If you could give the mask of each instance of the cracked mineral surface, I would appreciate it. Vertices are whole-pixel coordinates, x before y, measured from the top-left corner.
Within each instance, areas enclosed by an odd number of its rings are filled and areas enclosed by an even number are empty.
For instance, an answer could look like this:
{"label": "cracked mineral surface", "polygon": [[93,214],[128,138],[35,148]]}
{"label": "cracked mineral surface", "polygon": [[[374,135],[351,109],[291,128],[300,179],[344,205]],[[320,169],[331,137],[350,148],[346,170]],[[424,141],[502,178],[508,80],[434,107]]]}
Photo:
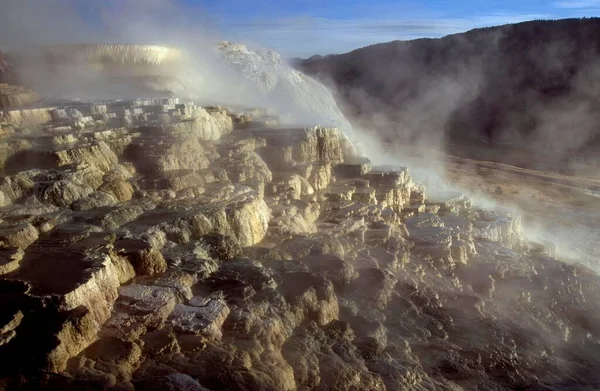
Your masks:
{"label": "cracked mineral surface", "polygon": [[358,153],[335,127],[286,128],[262,111],[200,106],[173,97],[71,104],[1,112],[0,143],[0,351],[0,389],[105,390],[321,390],[594,389],[599,387],[600,277],[582,266],[564,264],[554,258],[552,249],[522,239],[520,215],[510,210],[483,210],[461,193],[445,192],[429,196],[404,167],[376,166]]}

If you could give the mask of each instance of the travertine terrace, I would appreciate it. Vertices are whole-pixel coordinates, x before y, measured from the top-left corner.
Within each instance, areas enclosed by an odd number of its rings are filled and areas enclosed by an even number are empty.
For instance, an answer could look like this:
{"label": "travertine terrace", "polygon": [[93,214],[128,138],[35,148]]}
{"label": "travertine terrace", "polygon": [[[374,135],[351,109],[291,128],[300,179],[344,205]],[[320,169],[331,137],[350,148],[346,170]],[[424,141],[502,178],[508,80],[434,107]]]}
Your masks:
{"label": "travertine terrace", "polygon": [[466,196],[450,191],[429,196],[425,188],[413,182],[406,167],[374,166],[337,129],[324,127],[287,128],[260,109],[202,107],[174,98],[143,99],[72,104],[1,112],[0,138],[0,358],[0,386],[7,389],[214,390],[297,390],[472,389],[535,388],[554,385],[600,385],[595,371],[600,317],[599,278],[591,271],[554,260],[551,249],[522,239],[519,214],[506,210],[482,210]]}
{"label": "travertine terrace", "polygon": [[61,45],[51,45],[35,47],[28,47],[21,50],[15,50],[12,54],[12,60],[17,68],[22,69],[22,67],[32,65],[26,62],[32,58],[38,58],[45,62],[45,66],[64,67],[87,67],[101,71],[111,71],[138,68],[134,70],[138,72],[145,69],[168,67],[182,61],[183,53],[178,49],[169,47],[152,45],[116,44],[65,44]]}
{"label": "travertine terrace", "polygon": [[[187,63],[181,50],[163,46],[123,44],[65,44],[18,48],[10,50],[7,54],[6,69],[11,69],[10,74],[15,76],[10,84],[17,85],[23,84],[28,87],[34,87],[39,94],[50,100],[66,97],[85,97],[100,99],[110,96],[154,96],[184,92],[185,87],[178,75],[189,73],[181,70]],[[32,99],[19,101],[14,97],[11,102],[5,102],[3,90],[0,86],[0,91],[3,95],[2,107],[15,107],[36,102]]]}
{"label": "travertine terrace", "polygon": [[27,89],[20,85],[21,84],[19,78],[14,69],[8,62],[5,54],[0,50],[0,109],[11,107],[18,107],[34,103],[40,100],[40,96],[35,92]]}

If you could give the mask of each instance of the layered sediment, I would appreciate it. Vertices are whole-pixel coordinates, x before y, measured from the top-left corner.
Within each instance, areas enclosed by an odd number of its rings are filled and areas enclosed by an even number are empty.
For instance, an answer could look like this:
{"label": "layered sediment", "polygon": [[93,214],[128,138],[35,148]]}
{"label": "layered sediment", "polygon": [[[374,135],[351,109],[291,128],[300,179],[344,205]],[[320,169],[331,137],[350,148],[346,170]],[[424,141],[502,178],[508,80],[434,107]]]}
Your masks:
{"label": "layered sediment", "polygon": [[239,112],[223,107],[201,107],[172,97],[73,104],[26,111],[2,111],[0,202],[0,357],[12,358],[0,369],[0,385],[5,388],[145,390],[272,390],[497,389],[600,386],[596,348],[600,324],[600,278],[589,269],[556,261],[549,249],[522,239],[519,215],[513,211],[481,209],[466,195],[450,191],[427,192],[404,167],[371,165],[335,127],[285,127],[259,110]]}

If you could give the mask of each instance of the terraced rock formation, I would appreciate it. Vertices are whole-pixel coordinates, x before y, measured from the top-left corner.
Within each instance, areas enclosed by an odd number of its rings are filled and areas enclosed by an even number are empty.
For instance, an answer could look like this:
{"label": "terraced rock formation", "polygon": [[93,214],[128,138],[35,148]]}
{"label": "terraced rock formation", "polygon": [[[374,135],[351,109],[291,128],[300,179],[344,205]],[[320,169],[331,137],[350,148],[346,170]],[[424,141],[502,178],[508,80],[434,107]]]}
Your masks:
{"label": "terraced rock formation", "polygon": [[[157,96],[164,96],[185,91],[185,87],[179,78],[184,62],[184,56],[181,50],[164,46],[125,44],[64,44],[14,49],[10,52],[10,66],[22,82],[29,86],[35,86],[36,91],[47,99],[68,98],[84,98],[104,99],[108,97]],[[16,101],[13,107],[19,107]]]}
{"label": "terraced rock formation", "polygon": [[[141,96],[150,97],[178,96],[212,105],[218,103],[244,105],[248,102],[275,112],[288,124],[326,123],[339,128],[351,137],[352,127],[339,108],[331,92],[320,83],[292,68],[276,52],[248,50],[245,46],[222,41],[214,45],[187,50],[163,46],[126,44],[71,44],[25,47],[10,52],[10,61],[0,54],[0,83],[34,86],[36,101],[43,97],[46,103],[37,106],[48,106],[64,104],[64,100],[100,100],[129,99]],[[9,102],[0,108],[17,108],[34,101],[24,101],[23,92],[16,94],[2,96],[2,102]]]}
{"label": "terraced rock formation", "polygon": [[427,189],[413,182],[406,167],[374,166],[335,127],[287,128],[261,110],[234,111],[224,107],[199,107],[172,97],[88,103],[1,113],[0,166],[0,316],[0,389],[202,390],[368,390],[585,388],[599,386],[600,280],[591,270],[557,261],[549,248],[522,240],[519,214],[506,210],[482,210],[460,193]]}
{"label": "terraced rock formation", "polygon": [[39,95],[36,92],[29,90],[22,86],[18,86],[6,84],[0,84],[0,108],[19,107],[28,105],[34,103],[38,102],[40,99]]}

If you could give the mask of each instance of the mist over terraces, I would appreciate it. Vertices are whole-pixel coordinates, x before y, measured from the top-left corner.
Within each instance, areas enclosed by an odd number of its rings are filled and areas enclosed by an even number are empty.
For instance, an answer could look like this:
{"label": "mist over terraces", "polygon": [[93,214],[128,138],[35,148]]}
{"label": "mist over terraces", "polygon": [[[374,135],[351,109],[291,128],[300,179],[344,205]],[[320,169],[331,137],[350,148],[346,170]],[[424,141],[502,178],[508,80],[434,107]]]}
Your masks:
{"label": "mist over terraces", "polygon": [[[184,59],[181,51],[174,48],[153,45],[111,44],[64,44],[56,45],[29,46],[14,48],[5,55],[5,70],[1,73],[12,76],[8,84],[17,85],[34,86],[37,93],[49,101],[61,98],[84,99],[100,99],[108,97],[162,96],[182,92],[186,89],[177,75],[182,73]],[[33,103],[40,100],[39,95],[37,100],[33,99],[24,102],[6,101],[3,106]]]}
{"label": "mist over terraces", "polygon": [[[416,184],[406,167],[373,164],[343,131],[326,123],[293,127],[275,112],[251,105],[199,105],[177,96],[52,102],[47,96],[33,107],[7,108],[0,112],[0,358],[0,388],[64,390],[358,390],[600,388],[598,349],[600,326],[600,277],[588,268],[558,262],[551,245],[524,240],[519,213],[503,208],[484,209],[465,194]],[[285,66],[274,52],[258,53],[227,43],[224,54],[245,77],[261,80],[261,97],[275,97],[298,103],[306,120],[321,119],[348,126],[325,87]],[[137,64],[137,55],[127,57],[126,65]],[[87,57],[83,69],[97,63]]]}
{"label": "mist over terraces", "polygon": [[[534,168],[538,166],[569,171],[569,163],[586,160],[598,163],[596,150],[600,144],[598,106],[600,99],[598,80],[598,65],[600,57],[600,18],[585,18],[550,21],[536,21],[474,30],[437,39],[423,39],[376,44],[340,55],[318,56],[294,62],[299,69],[322,80],[333,87],[346,114],[369,128],[376,128],[378,135],[390,142],[411,142],[415,144],[504,148],[503,162]],[[450,148],[451,153],[485,160],[486,153],[479,153],[477,148]]]}
{"label": "mist over terraces", "polygon": [[9,61],[6,55],[0,50],[0,108],[11,107],[17,107],[29,104],[34,103],[40,100],[39,95],[35,92],[27,89],[22,86],[18,76],[15,71],[12,65],[9,65]]}

